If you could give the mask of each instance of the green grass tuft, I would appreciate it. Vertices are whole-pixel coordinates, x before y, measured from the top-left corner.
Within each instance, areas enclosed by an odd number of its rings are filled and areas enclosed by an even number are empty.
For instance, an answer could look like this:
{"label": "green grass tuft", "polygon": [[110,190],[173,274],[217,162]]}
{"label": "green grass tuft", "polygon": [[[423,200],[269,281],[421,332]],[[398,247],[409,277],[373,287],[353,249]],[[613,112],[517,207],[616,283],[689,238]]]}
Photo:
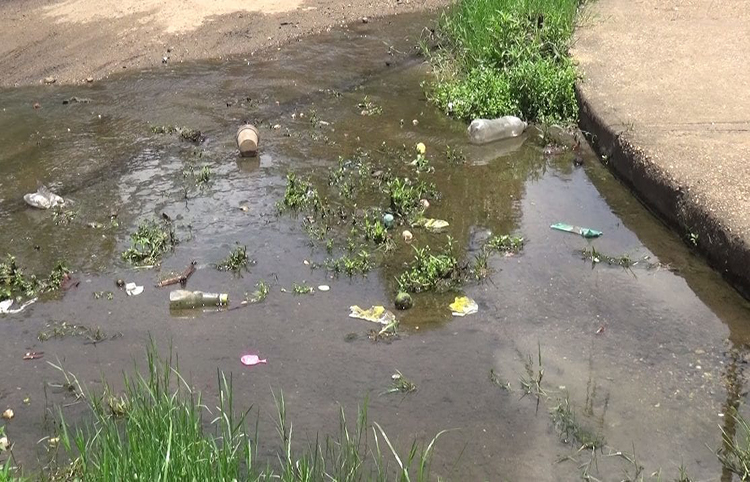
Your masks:
{"label": "green grass tuft", "polygon": [[437,32],[440,50],[427,53],[435,68],[436,79],[427,86],[428,98],[445,112],[460,119],[491,118],[507,115],[515,115],[525,119],[546,122],[571,122],[576,119],[578,110],[574,90],[577,72],[568,52],[580,0],[461,0],[443,15],[439,22]]}
{"label": "green grass tuft", "polygon": [[[90,415],[86,423],[74,428],[60,415],[60,447],[71,459],[46,475],[48,480],[99,482],[134,480],[159,480],[165,482],[193,480],[198,481],[252,481],[275,480],[292,482],[345,481],[429,481],[430,460],[435,443],[444,432],[439,433],[425,446],[413,441],[407,453],[399,453],[380,425],[368,423],[366,402],[358,411],[354,426],[347,422],[343,408],[339,411],[339,429],[336,435],[317,437],[310,444],[299,444],[294,440],[283,392],[274,395],[276,402],[276,427],[280,442],[278,452],[265,461],[258,458],[257,424],[253,434],[247,430],[248,411],[235,414],[231,380],[220,374],[217,406],[209,408],[201,395],[184,380],[170,360],[159,360],[153,347],[148,350],[148,369],[145,374],[125,375],[124,394],[112,394],[108,387],[102,395],[87,393],[74,376],[62,370],[65,378],[88,404]],[[0,478],[7,471],[0,465]]]}

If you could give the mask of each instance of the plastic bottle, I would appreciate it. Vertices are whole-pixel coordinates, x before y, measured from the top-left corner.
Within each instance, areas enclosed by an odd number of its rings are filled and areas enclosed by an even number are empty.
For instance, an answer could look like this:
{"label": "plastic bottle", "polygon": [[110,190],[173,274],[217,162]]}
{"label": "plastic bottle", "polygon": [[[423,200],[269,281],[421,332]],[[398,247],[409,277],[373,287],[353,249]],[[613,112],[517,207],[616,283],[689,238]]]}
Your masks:
{"label": "plastic bottle", "polygon": [[170,293],[170,308],[175,309],[186,309],[207,306],[219,306],[228,304],[228,294],[210,293],[205,293],[201,291],[175,290]]}
{"label": "plastic bottle", "polygon": [[476,119],[472,121],[468,129],[469,136],[473,143],[481,144],[491,142],[497,140],[516,137],[522,134],[527,126],[527,123],[516,117],[512,116],[505,116],[499,118],[490,120],[484,119]]}

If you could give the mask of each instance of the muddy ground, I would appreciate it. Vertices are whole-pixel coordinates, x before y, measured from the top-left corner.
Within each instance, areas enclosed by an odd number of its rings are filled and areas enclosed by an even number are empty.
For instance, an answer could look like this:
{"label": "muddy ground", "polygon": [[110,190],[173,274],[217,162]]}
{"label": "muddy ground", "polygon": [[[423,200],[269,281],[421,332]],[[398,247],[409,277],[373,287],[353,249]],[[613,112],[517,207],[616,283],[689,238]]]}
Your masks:
{"label": "muddy ground", "polygon": [[47,78],[53,78],[56,83],[82,83],[89,79],[97,80],[124,69],[136,69],[185,61],[200,59],[216,59],[231,55],[252,55],[260,49],[277,46],[336,25],[357,20],[366,21],[377,17],[419,10],[433,9],[450,3],[445,0],[235,0],[217,2],[202,0],[167,0],[163,1],[145,0],[69,0],[57,1],[35,0],[10,0],[0,3],[0,86],[5,87],[41,83]]}

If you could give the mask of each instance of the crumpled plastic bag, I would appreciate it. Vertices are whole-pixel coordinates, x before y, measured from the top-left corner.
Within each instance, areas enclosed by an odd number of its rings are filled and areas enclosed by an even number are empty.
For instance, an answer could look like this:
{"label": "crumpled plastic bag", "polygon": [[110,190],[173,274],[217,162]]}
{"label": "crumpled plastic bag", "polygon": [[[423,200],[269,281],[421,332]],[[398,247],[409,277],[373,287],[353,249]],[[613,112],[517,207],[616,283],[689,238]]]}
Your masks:
{"label": "crumpled plastic bag", "polygon": [[127,283],[125,286],[126,292],[128,296],[136,296],[140,294],[144,291],[144,287],[136,285],[136,283],[132,282],[131,283]]}
{"label": "crumpled plastic bag", "polygon": [[478,304],[472,299],[464,296],[462,297],[455,297],[455,301],[448,306],[452,311],[453,316],[457,316],[462,317],[466,315],[476,313],[478,310]]}
{"label": "crumpled plastic bag", "polygon": [[438,232],[448,227],[449,223],[444,220],[428,218],[420,218],[413,223],[413,225],[419,227],[423,227],[428,230],[434,232]]}
{"label": "crumpled plastic bag", "polygon": [[60,196],[52,192],[44,185],[40,185],[36,192],[25,194],[23,198],[26,203],[31,206],[38,209],[47,209],[58,206],[61,206],[65,204],[65,200]]}
{"label": "crumpled plastic bag", "polygon": [[22,304],[19,308],[13,309],[9,308],[13,305],[14,300],[10,299],[0,302],[0,314],[13,314],[18,313],[22,311],[27,307],[37,301],[37,298],[34,298]]}
{"label": "crumpled plastic bag", "polygon": [[373,306],[369,309],[365,310],[356,305],[350,306],[350,312],[349,317],[353,318],[360,319],[385,325],[387,325],[395,321],[396,317],[391,311],[387,310],[382,306]]}

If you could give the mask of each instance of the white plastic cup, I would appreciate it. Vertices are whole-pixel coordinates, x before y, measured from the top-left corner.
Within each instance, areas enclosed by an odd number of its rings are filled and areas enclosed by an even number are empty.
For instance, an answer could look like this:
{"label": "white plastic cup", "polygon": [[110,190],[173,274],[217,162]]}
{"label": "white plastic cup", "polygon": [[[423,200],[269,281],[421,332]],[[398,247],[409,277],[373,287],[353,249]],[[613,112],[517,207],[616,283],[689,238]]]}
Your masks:
{"label": "white plastic cup", "polygon": [[257,153],[259,138],[259,131],[254,125],[247,124],[240,127],[237,132],[236,139],[239,150],[242,157],[252,157],[258,154]]}

